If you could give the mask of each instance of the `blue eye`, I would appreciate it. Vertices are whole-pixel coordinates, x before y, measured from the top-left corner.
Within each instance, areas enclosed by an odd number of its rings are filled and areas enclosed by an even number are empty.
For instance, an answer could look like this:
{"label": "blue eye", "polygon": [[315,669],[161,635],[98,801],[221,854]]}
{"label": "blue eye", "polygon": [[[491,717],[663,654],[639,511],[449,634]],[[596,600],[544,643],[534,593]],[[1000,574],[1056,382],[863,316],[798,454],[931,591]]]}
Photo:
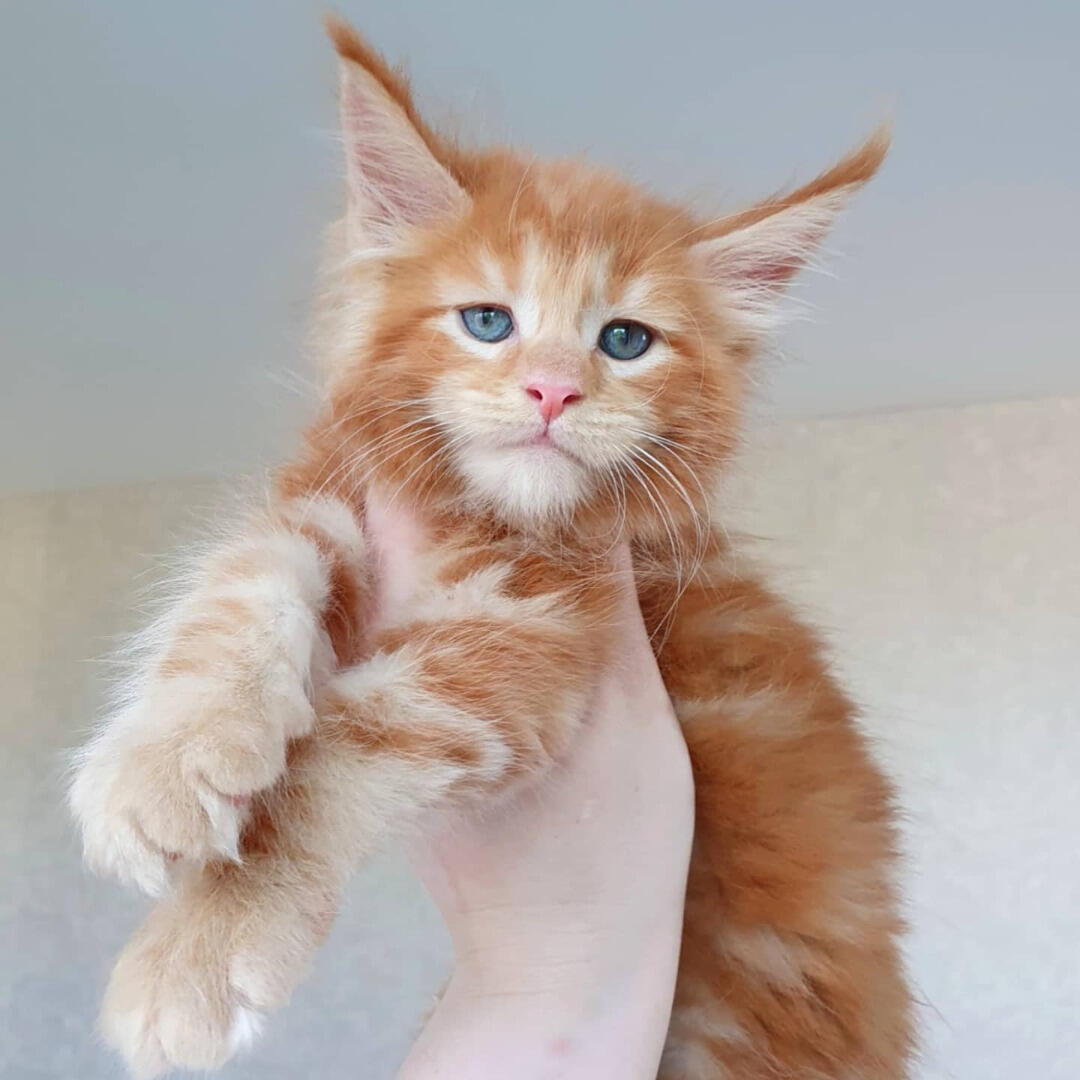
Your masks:
{"label": "blue eye", "polygon": [[647,351],[653,341],[653,335],[649,329],[637,322],[624,320],[610,322],[602,328],[598,341],[599,349],[615,360],[625,361],[637,359]]}
{"label": "blue eye", "polygon": [[473,337],[485,342],[494,343],[504,340],[513,330],[513,321],[509,312],[502,308],[490,306],[474,306],[461,309],[461,316],[464,327]]}

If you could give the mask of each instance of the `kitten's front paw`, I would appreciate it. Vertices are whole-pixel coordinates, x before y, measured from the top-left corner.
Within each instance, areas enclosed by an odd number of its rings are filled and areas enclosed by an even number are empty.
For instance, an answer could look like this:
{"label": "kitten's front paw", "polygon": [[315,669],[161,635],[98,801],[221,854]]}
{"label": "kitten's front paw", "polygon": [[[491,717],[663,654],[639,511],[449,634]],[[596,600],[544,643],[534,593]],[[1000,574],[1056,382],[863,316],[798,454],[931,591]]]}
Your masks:
{"label": "kitten's front paw", "polygon": [[121,955],[113,971],[103,1004],[100,1026],[106,1041],[122,1055],[135,1077],[152,1078],[172,1069],[216,1069],[257,1038],[269,1001],[261,1008],[234,985],[230,970],[232,944],[226,927],[189,912],[189,920],[182,920],[174,908],[156,910]]}
{"label": "kitten's front paw", "polygon": [[311,956],[328,927],[332,912],[327,896],[302,875],[278,872],[281,865],[272,859],[256,859],[244,866],[224,864],[188,874],[174,897],[157,906],[118,958],[105,995],[100,1021],[102,1033],[138,1077],[151,1077],[174,1068],[215,1069],[255,1040],[267,1015],[284,1005],[305,972]]}
{"label": "kitten's front paw", "polygon": [[116,717],[82,752],[69,797],[82,831],[86,861],[95,872],[111,874],[158,897],[168,890],[173,864],[179,861],[201,863],[216,857],[238,859],[238,845],[252,795],[271,786],[284,771],[287,739],[310,728],[314,714],[300,681],[271,695],[264,686],[246,688],[220,683],[190,685],[180,681],[164,682]]}

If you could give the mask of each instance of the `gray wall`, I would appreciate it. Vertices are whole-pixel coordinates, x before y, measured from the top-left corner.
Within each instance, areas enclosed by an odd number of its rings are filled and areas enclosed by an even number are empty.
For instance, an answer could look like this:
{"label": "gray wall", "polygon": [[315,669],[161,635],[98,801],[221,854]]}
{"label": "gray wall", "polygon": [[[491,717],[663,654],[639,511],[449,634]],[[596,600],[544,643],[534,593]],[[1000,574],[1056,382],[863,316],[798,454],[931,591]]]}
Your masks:
{"label": "gray wall", "polygon": [[[888,5],[856,0],[736,3],[546,0],[542,3],[342,0],[339,6],[393,58],[409,60],[425,104],[480,139],[509,138],[545,154],[586,152],[672,194],[697,193],[706,207],[755,197],[825,164],[890,110],[898,123],[894,156],[834,238],[836,279],[810,279],[799,293],[818,311],[785,340],[787,361],[773,372],[773,397],[785,411],[823,413],[1080,391],[1073,302],[1080,291],[1080,143],[1074,135],[1080,100],[1075,53],[1080,34],[1080,6],[1071,0],[1006,3],[995,0],[922,0]],[[0,325],[3,337],[0,407],[0,488],[31,489],[241,469],[282,452],[305,403],[300,346],[320,226],[335,208],[339,169],[333,139],[334,62],[317,22],[323,0],[33,2],[4,4],[0,20]]]}

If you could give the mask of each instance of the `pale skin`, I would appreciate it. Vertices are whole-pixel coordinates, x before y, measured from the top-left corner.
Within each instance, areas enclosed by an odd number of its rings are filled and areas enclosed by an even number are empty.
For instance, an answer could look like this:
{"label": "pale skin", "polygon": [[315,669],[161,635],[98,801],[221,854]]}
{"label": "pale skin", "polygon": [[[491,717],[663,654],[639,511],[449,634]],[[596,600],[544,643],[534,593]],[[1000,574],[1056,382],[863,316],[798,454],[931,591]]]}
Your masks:
{"label": "pale skin", "polygon": [[398,1075],[399,1080],[486,1080],[491,1077],[635,1080],[655,1077],[668,1025],[677,968],[685,886],[693,829],[693,784],[686,748],[653,656],[635,596],[627,556],[616,659],[601,678],[573,751],[551,776],[493,812],[474,813],[447,823],[435,840],[416,852],[416,864],[450,931],[456,959],[450,985]]}

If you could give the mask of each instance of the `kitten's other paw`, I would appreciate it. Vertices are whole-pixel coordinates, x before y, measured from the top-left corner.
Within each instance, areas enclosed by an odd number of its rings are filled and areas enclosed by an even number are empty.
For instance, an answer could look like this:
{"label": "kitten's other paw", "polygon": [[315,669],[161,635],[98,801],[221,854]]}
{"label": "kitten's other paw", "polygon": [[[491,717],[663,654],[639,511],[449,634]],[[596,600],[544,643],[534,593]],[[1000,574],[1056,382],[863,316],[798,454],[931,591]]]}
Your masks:
{"label": "kitten's other paw", "polygon": [[239,840],[252,796],[272,785],[284,771],[288,738],[310,728],[314,715],[302,685],[279,686],[273,695],[264,687],[251,686],[246,693],[234,686],[172,680],[121,712],[82,752],[70,793],[72,808],[81,827],[86,861],[95,872],[111,874],[158,897],[168,891],[173,864],[181,860],[197,864],[220,857],[237,860]]}
{"label": "kitten's other paw", "polygon": [[216,1069],[255,1040],[261,1029],[265,1011],[241,994],[229,978],[230,946],[226,928],[195,919],[193,925],[182,926],[175,911],[156,911],[120,956],[111,977],[102,1008],[100,1027],[107,1042],[122,1055],[135,1077],[151,1078],[176,1068]]}
{"label": "kitten's other paw", "polygon": [[268,1014],[283,1006],[304,974],[333,914],[326,897],[301,875],[276,873],[277,861],[257,858],[243,867],[223,863],[186,876],[175,897],[158,905],[124,950],[116,963],[103,1003],[100,1026],[106,1041],[122,1054],[135,1076],[151,1077],[174,1068],[207,1069],[217,1068],[256,1039]]}

